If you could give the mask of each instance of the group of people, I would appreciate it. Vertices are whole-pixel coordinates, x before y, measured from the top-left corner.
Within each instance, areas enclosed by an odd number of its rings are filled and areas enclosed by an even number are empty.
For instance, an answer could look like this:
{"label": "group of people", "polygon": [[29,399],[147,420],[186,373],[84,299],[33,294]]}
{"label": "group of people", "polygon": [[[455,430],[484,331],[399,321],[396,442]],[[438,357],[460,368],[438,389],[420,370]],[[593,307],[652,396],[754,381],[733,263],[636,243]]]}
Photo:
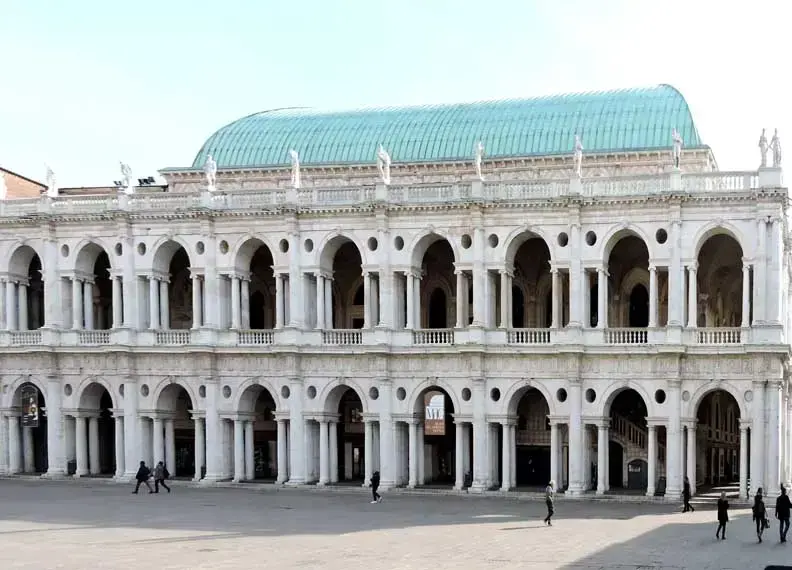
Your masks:
{"label": "group of people", "polygon": [[[155,467],[153,472],[147,467],[144,461],[140,461],[139,468],[136,475],[136,485],[133,494],[137,494],[141,485],[145,484],[149,490],[149,494],[159,493],[160,484],[169,494],[171,491],[170,487],[166,484],[166,480],[169,479],[170,475],[163,461],[159,461]],[[154,486],[153,490],[149,480],[153,477],[154,481]]]}

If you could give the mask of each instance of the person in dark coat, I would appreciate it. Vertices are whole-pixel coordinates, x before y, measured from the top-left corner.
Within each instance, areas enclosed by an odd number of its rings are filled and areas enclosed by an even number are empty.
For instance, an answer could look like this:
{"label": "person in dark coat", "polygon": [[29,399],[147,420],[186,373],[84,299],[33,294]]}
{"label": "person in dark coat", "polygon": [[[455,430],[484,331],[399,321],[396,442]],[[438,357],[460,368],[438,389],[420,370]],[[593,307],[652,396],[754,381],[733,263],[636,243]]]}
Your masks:
{"label": "person in dark coat", "polygon": [[695,510],[690,503],[691,494],[691,490],[690,483],[688,477],[684,477],[683,494],[683,512],[695,512]]}
{"label": "person in dark coat", "polygon": [[380,475],[379,471],[375,471],[372,476],[370,480],[372,493],[372,498],[371,505],[382,501],[381,495],[377,492],[380,484]]}
{"label": "person in dark coat", "polygon": [[719,538],[725,540],[726,525],[729,520],[728,514],[729,504],[726,498],[726,493],[722,491],[720,498],[717,503],[717,507],[718,527],[716,533],[716,539]]}
{"label": "person in dark coat", "polygon": [[137,494],[141,484],[145,484],[148,488],[150,494],[154,492],[149,481],[150,476],[151,478],[151,473],[150,469],[146,466],[144,461],[140,461],[140,465],[136,475],[136,479],[137,483],[133,494]]}
{"label": "person in dark coat", "polygon": [[163,461],[160,461],[154,469],[155,493],[159,493],[159,487],[160,485],[166,489],[169,494],[171,491],[170,487],[166,484],[165,480],[169,478],[170,474],[165,466]]}
{"label": "person in dark coat", "polygon": [[763,492],[762,488],[759,488],[755,496],[753,508],[752,506],[753,519],[756,525],[756,531],[759,543],[761,543],[764,530],[768,526],[766,519],[766,510],[763,498]]}
{"label": "person in dark coat", "polygon": [[544,518],[544,523],[549,526],[553,526],[552,525],[551,519],[554,514],[555,485],[555,482],[551,480],[547,486],[545,490],[545,499],[547,510],[547,515],[545,519]]}
{"label": "person in dark coat", "polygon": [[787,493],[786,487],[781,486],[781,493],[776,500],[775,511],[775,516],[779,521],[780,542],[786,542],[786,538],[790,525],[790,515],[792,511],[792,503]]}

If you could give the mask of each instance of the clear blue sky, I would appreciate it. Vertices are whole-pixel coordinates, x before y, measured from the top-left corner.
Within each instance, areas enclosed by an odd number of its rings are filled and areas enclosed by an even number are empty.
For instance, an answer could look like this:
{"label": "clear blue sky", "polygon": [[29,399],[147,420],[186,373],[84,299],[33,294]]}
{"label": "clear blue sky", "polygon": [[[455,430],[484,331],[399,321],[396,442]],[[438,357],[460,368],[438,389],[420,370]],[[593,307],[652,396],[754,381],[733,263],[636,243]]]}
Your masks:
{"label": "clear blue sky", "polygon": [[128,162],[138,177],[154,174],[160,167],[189,165],[205,139],[217,128],[241,116],[270,108],[299,105],[334,109],[364,106],[455,102],[670,83],[682,91],[691,106],[704,142],[712,146],[721,169],[749,169],[758,166],[757,142],[761,128],[780,128],[782,140],[792,154],[792,49],[789,42],[792,0],[725,3],[705,0],[491,0],[479,3],[456,0],[334,0],[201,2],[184,0],[117,2],[93,0],[0,0],[2,77],[0,81],[0,165],[38,179],[44,178],[44,162],[53,166],[61,186],[105,184],[119,177],[118,160]]}

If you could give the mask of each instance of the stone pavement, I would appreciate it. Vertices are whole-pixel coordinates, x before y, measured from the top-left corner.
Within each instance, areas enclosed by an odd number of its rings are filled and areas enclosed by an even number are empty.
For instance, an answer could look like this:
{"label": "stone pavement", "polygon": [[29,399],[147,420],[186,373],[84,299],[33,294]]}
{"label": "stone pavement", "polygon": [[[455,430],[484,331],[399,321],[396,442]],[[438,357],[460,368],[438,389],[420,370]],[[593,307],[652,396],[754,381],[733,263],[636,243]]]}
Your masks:
{"label": "stone pavement", "polygon": [[775,524],[762,545],[756,544],[748,510],[734,510],[726,542],[715,541],[714,511],[702,509],[683,515],[670,505],[615,503],[560,502],[554,527],[543,527],[544,505],[539,502],[451,497],[388,495],[382,504],[372,505],[360,494],[320,493],[286,489],[276,493],[242,489],[200,489],[177,485],[172,495],[130,495],[131,487],[95,483],[0,480],[0,569],[124,570],[137,569],[244,570],[251,569],[383,570],[596,569],[762,569],[766,564],[792,562],[792,545],[779,545]]}

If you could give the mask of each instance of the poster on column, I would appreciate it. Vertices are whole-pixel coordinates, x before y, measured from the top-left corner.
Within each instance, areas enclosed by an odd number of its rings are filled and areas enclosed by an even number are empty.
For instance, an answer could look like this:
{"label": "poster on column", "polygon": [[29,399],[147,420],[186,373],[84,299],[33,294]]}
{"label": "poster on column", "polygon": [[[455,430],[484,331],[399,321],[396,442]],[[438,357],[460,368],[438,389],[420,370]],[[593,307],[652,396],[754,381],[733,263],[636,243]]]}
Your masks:
{"label": "poster on column", "polygon": [[38,389],[34,386],[26,386],[21,389],[22,411],[22,416],[21,421],[23,427],[29,427],[34,428],[39,426]]}
{"label": "poster on column", "polygon": [[425,435],[434,436],[445,436],[445,396],[442,392],[436,391],[429,391],[424,395],[425,409],[425,414],[424,431]]}

